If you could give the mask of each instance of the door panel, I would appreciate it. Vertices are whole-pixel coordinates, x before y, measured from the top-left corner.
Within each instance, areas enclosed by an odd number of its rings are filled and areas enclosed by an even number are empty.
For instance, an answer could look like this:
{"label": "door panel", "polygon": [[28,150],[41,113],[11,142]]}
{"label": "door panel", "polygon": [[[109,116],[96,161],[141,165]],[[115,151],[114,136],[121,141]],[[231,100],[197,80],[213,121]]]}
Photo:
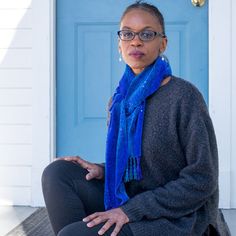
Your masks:
{"label": "door panel", "polygon": [[[105,156],[107,101],[113,93],[122,75],[125,66],[123,62],[119,62],[117,43],[118,42],[116,33],[119,28],[119,20],[122,13],[126,6],[134,2],[133,1],[105,0],[89,0],[91,1],[82,0],[78,1],[74,0],[58,0],[57,3],[57,156],[70,155],[80,155],[86,159],[95,162],[100,162],[104,161]],[[174,75],[179,76],[190,81],[198,87],[203,94],[207,103],[208,100],[208,27],[207,4],[201,8],[192,7],[191,0],[181,1],[183,0],[161,0],[157,1],[148,1],[159,7],[165,18],[166,22],[166,33],[168,37],[168,47],[165,53],[170,61]]]}

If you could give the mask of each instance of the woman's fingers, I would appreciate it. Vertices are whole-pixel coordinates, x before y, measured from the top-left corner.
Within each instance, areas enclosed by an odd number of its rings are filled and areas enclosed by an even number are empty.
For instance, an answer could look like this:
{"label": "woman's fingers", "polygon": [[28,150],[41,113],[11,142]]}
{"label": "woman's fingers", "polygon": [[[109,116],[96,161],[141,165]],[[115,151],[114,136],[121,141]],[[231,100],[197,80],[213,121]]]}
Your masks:
{"label": "woman's fingers", "polygon": [[89,222],[87,224],[88,227],[92,227],[101,223],[107,220],[106,215],[102,212],[97,212],[93,214],[88,216],[82,220],[85,222]]}
{"label": "woman's fingers", "polygon": [[100,215],[100,212],[96,212],[88,216],[83,219],[83,222],[88,222],[92,220]]}
{"label": "woman's fingers", "polygon": [[80,164],[81,167],[88,170],[90,167],[91,169],[91,163],[86,161],[81,158],[82,157],[77,156],[76,159],[77,157],[77,163]]}
{"label": "woman's fingers", "polygon": [[98,234],[101,235],[102,235],[114,224],[116,225],[111,235],[112,236],[117,236],[124,224],[125,224],[129,222],[129,220],[127,216],[120,208],[115,208],[117,209],[113,209],[103,212],[97,212],[88,216],[82,220],[85,222],[86,222],[88,227],[92,227],[99,224],[103,222],[106,222],[103,226],[99,231]]}
{"label": "woman's fingers", "polygon": [[123,224],[119,224],[117,223],[111,235],[111,236],[115,236],[118,235],[118,234],[123,226]]}
{"label": "woman's fingers", "polygon": [[98,217],[94,219],[87,224],[88,227],[92,227],[101,223],[105,221],[105,219],[101,216],[99,217]]}
{"label": "woman's fingers", "polygon": [[72,162],[76,164],[79,164],[82,168],[86,169],[89,173],[86,175],[86,179],[89,180],[96,178],[98,179],[102,179],[104,174],[103,169],[102,167],[96,164],[92,163],[89,162],[83,159],[79,156],[63,156],[65,157],[56,158],[56,160],[63,160]]}
{"label": "woman's fingers", "polygon": [[65,157],[56,158],[56,160],[63,160],[75,162],[81,165],[81,167],[85,169],[89,169],[91,167],[91,163],[84,160],[80,157],[78,156],[63,156]]}
{"label": "woman's fingers", "polygon": [[77,161],[77,157],[73,156],[66,156],[62,157],[58,157],[54,160],[60,160],[73,161]]}
{"label": "woman's fingers", "polygon": [[99,235],[103,235],[115,222],[113,220],[109,219],[98,232]]}
{"label": "woman's fingers", "polygon": [[91,170],[86,176],[86,180],[90,180],[96,177],[97,176],[96,172]]}

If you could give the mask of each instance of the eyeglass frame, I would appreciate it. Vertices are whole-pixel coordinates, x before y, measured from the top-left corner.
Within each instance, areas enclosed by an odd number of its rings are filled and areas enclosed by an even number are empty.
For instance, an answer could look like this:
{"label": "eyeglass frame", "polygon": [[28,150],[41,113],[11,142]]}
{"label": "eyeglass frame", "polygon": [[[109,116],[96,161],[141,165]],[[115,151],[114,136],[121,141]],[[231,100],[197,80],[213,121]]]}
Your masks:
{"label": "eyeglass frame", "polygon": [[[164,38],[166,37],[166,35],[160,32],[158,32],[150,30],[144,30],[137,32],[136,32],[129,30],[121,30],[117,31],[118,36],[120,40],[125,41],[132,41],[135,37],[137,34],[139,38],[142,42],[147,42],[151,41],[155,39],[155,37],[159,37]],[[140,37],[140,33],[144,32],[145,31],[153,32],[154,33],[154,37],[150,40],[142,40]],[[121,39],[120,34],[122,31],[126,31],[131,32],[133,33],[133,37],[132,38],[127,40],[123,39]]]}

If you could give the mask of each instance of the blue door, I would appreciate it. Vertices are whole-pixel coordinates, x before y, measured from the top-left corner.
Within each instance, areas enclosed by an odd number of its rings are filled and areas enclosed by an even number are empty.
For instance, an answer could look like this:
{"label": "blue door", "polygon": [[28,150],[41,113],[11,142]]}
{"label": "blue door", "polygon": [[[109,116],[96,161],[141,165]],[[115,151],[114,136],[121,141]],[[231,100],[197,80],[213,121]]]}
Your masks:
{"label": "blue door", "polygon": [[[88,160],[94,162],[103,162],[105,155],[107,104],[108,100],[113,93],[124,70],[124,66],[123,62],[119,62],[116,33],[119,28],[119,20],[122,13],[126,6],[134,2],[129,0],[78,0],[57,0],[57,7],[57,108],[57,156],[72,155],[79,155]],[[168,37],[168,46],[166,54],[170,61],[174,74],[190,81],[198,87],[204,96],[207,103],[208,101],[208,7],[207,3],[202,7],[194,7],[190,0],[164,0],[154,1],[148,1],[157,5],[163,14],[166,21],[166,33]]]}

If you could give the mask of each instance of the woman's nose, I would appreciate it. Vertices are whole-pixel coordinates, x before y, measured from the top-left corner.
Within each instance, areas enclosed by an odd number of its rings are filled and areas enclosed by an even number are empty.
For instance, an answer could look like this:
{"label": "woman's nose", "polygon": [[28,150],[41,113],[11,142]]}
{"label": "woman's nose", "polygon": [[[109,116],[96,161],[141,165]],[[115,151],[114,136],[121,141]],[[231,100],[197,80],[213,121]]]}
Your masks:
{"label": "woman's nose", "polygon": [[131,45],[134,46],[138,47],[136,46],[142,46],[143,45],[143,41],[141,41],[138,35],[135,35],[134,39],[131,41]]}

